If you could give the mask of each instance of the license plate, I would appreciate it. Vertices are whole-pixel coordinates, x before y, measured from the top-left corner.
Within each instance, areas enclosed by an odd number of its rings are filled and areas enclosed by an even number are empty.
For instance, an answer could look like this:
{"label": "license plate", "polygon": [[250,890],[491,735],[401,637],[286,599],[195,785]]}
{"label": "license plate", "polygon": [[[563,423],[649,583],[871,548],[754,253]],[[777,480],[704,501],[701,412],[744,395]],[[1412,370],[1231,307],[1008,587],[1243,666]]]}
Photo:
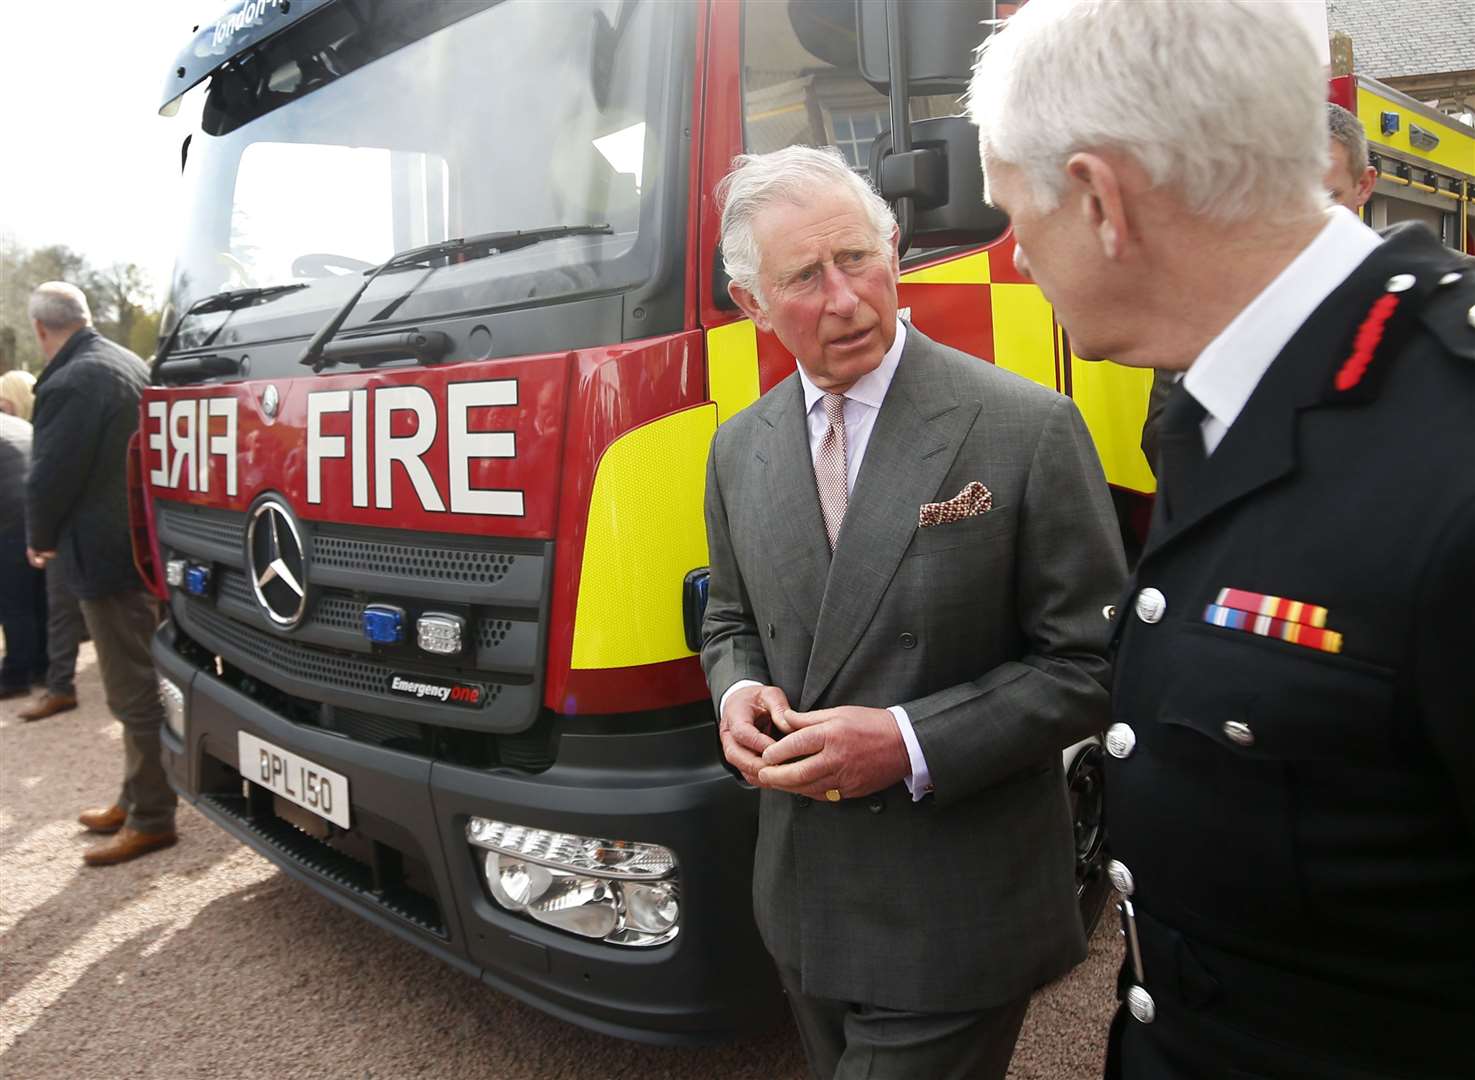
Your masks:
{"label": "license plate", "polygon": [[345,829],[350,829],[349,785],[346,777],[243,731],[238,734],[239,770],[244,778]]}

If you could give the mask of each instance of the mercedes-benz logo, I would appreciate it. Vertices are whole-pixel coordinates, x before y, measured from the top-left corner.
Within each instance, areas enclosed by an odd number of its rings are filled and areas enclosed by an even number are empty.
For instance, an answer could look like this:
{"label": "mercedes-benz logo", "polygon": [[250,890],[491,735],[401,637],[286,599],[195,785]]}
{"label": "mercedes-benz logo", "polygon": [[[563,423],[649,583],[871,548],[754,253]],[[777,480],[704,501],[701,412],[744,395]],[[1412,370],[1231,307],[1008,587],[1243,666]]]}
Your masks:
{"label": "mercedes-benz logo", "polygon": [[294,520],[286,505],[273,497],[260,502],[251,513],[246,539],[248,569],[257,601],[274,624],[285,629],[293,627],[301,620],[306,608],[306,563],[301,538]]}
{"label": "mercedes-benz logo", "polygon": [[275,419],[279,406],[279,392],[275,386],[269,384],[264,390],[262,398],[262,408],[265,415],[270,419]]}

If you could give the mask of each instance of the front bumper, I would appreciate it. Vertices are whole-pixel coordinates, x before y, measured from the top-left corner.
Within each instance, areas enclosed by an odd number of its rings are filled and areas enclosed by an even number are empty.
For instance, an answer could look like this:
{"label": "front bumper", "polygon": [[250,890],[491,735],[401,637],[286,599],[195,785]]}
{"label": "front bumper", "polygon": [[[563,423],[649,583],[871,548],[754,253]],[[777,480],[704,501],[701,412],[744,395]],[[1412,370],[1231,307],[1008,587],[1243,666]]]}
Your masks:
{"label": "front bumper", "polygon": [[[328,898],[506,993],[571,1022],[609,1035],[659,1043],[714,1042],[773,1022],[783,1006],[776,979],[752,922],[750,881],[756,822],[756,795],[734,782],[715,757],[716,737],[709,724],[636,734],[564,734],[553,767],[538,773],[457,766],[292,722],[184,658],[173,646],[167,623],[152,642],[156,666],[185,692],[188,719],[183,742],[164,730],[164,766],[178,792],[222,828]],[[573,936],[505,911],[491,901],[464,829],[472,815],[548,829],[658,843],[675,851],[680,865],[683,913],[680,933],[672,942],[647,949],[624,948]],[[242,730],[344,775],[350,782],[352,829],[321,839],[292,825],[268,791],[242,781],[237,769],[237,733]]]}

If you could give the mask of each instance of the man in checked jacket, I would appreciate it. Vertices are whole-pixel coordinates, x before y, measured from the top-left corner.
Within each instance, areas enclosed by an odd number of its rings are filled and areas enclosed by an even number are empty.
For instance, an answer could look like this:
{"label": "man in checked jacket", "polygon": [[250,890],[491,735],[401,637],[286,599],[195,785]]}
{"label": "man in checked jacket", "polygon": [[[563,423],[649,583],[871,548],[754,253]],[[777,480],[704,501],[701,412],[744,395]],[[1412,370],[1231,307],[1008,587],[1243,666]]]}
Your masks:
{"label": "man in checked jacket", "polygon": [[1124,573],[1118,533],[1100,464],[1078,410],[1067,398],[935,342],[897,316],[897,230],[889,208],[834,152],[798,147],[741,159],[724,186],[723,253],[735,298],[761,331],[773,332],[797,359],[798,371],[717,430],[706,485],[711,577],[702,655],[729,762],[762,791],[754,880],[754,915],[789,995],[813,1074],[819,1078],[1003,1077],[1032,990],[1075,966],[1086,954],[1074,890],[1074,844],[1062,773],[1062,749],[1102,728],[1106,715],[1105,606]]}

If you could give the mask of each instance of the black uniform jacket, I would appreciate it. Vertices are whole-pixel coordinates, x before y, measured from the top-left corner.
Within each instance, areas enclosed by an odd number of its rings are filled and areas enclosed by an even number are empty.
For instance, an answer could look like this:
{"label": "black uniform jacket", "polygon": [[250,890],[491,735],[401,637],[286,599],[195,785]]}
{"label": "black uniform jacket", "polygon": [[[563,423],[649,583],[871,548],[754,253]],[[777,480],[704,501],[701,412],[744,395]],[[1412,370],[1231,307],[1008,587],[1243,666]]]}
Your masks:
{"label": "black uniform jacket", "polygon": [[[1151,1024],[1119,1017],[1116,1049],[1124,1076],[1405,1077],[1475,1075],[1466,1040],[1475,1027],[1475,269],[1418,226],[1400,227],[1316,310],[1279,355],[1170,520],[1161,506],[1120,613],[1107,794],[1111,850],[1130,872],[1147,988],[1157,1011]],[[1206,622],[1206,609],[1226,587],[1322,606],[1343,647],[1332,652]],[[1147,588],[1162,593],[1164,612],[1137,602]]]}
{"label": "black uniform jacket", "polygon": [[147,367],[136,355],[87,327],[72,336],[46,367],[36,385],[32,463],[27,488],[27,521],[31,547],[39,551],[55,550],[64,581],[80,599],[95,599],[143,585],[133,563],[127,504],[126,473],[128,441],[138,428],[140,395],[148,380]]}

